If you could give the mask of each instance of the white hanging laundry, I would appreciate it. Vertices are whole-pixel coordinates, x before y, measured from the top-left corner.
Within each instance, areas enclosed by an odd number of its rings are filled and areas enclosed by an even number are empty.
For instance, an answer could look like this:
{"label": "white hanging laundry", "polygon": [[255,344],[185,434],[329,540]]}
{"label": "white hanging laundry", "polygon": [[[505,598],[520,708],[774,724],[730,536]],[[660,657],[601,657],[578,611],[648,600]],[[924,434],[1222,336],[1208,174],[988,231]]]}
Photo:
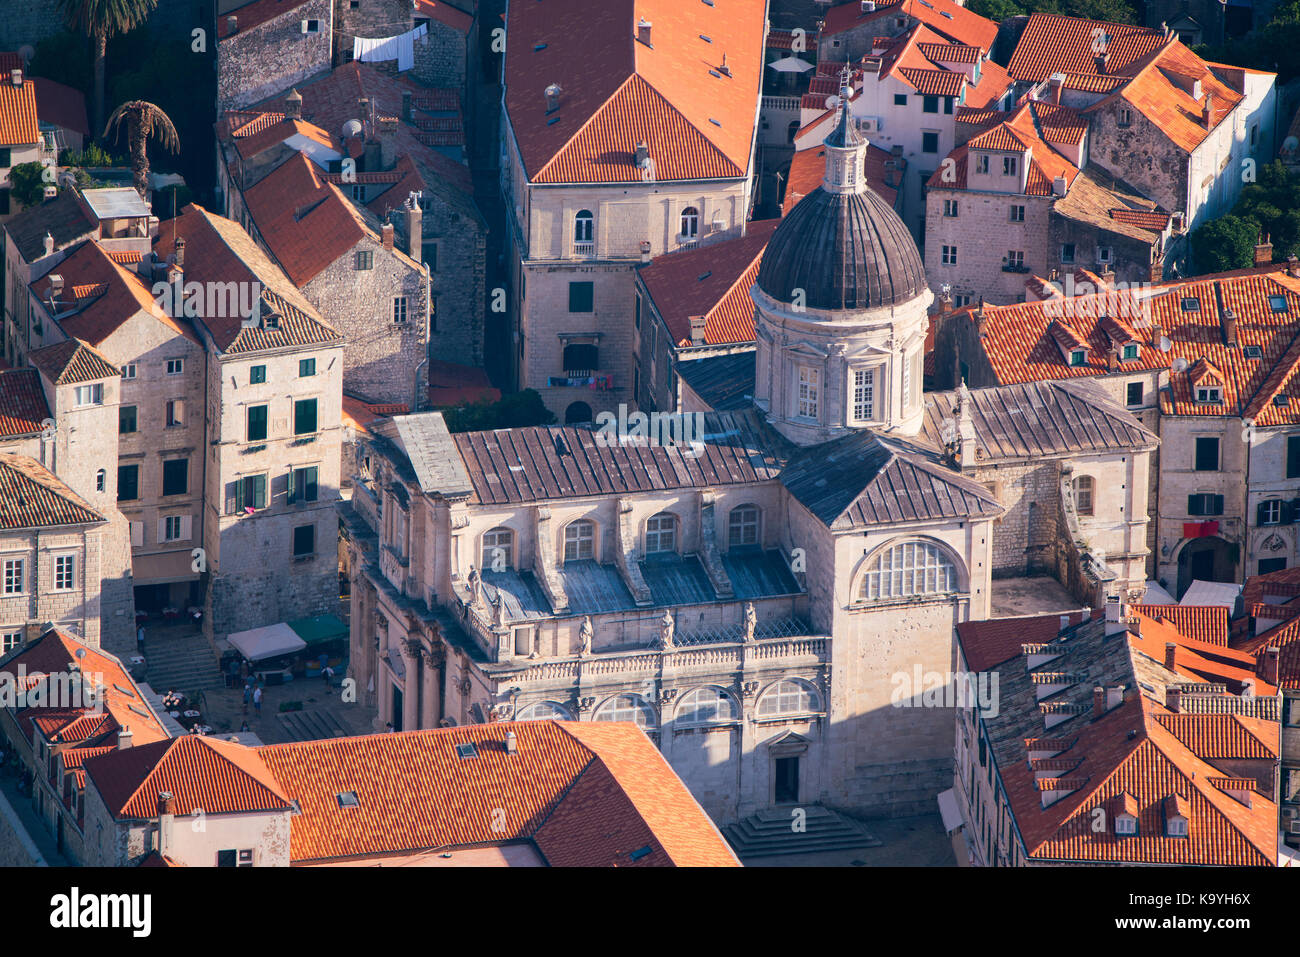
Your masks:
{"label": "white hanging laundry", "polygon": [[398,61],[398,72],[405,72],[414,66],[414,41],[427,34],[427,24],[421,25],[403,34],[381,38],[370,38],[354,37],[353,59],[362,62],[379,62],[394,59]]}

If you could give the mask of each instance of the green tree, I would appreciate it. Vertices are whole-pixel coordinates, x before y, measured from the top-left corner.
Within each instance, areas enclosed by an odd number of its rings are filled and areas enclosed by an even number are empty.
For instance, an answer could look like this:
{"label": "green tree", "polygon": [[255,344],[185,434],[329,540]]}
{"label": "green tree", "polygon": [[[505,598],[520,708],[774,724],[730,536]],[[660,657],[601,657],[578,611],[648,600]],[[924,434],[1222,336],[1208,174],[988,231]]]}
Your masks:
{"label": "green tree", "polygon": [[72,87],[89,96],[92,83],[89,42],[85,34],[69,31],[64,31],[39,41],[35,47],[35,52],[28,68],[28,75],[47,78]]}
{"label": "green tree", "polygon": [[481,401],[453,409],[444,410],[444,416],[449,432],[479,431],[503,428],[519,428],[540,425],[548,425],[555,422],[555,415],[547,409],[536,390],[528,389],[506,396],[497,402]]}
{"label": "green tree", "polygon": [[40,162],[29,162],[14,167],[10,170],[11,196],[25,207],[35,206],[42,201],[46,184],[43,177],[44,167]]}
{"label": "green tree", "polygon": [[1024,15],[1027,11],[1014,0],[969,0],[967,8],[973,12],[988,19],[998,22],[1012,17]]}
{"label": "green tree", "polygon": [[129,150],[135,186],[142,199],[146,197],[148,188],[149,161],[146,148],[148,139],[152,136],[166,149],[173,153],[179,152],[179,137],[171,120],[164,111],[152,103],[140,99],[121,104],[109,119],[104,131],[105,138],[124,121],[127,125]]}
{"label": "green tree", "polygon": [[100,129],[104,115],[105,75],[105,60],[107,39],[126,33],[142,23],[155,8],[158,0],[58,0],[59,7],[69,27],[87,35],[93,43],[93,87],[91,127],[92,131]]}
{"label": "green tree", "polygon": [[1213,273],[1249,267],[1253,265],[1254,248],[1258,240],[1259,224],[1249,219],[1230,214],[1200,225],[1191,233],[1190,240],[1197,274]]}
{"label": "green tree", "polygon": [[1290,173],[1279,160],[1259,169],[1257,182],[1249,184],[1243,189],[1241,198],[1231,213],[1257,223],[1273,244],[1274,259],[1280,260],[1300,250],[1300,177]]}

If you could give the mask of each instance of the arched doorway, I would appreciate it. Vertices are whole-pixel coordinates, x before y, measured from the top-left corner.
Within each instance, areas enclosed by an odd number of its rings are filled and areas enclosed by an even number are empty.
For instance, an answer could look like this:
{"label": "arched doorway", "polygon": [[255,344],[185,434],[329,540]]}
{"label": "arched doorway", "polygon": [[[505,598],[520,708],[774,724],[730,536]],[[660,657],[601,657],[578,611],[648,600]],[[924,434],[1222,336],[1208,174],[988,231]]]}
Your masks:
{"label": "arched doorway", "polygon": [[565,412],[565,424],[578,424],[589,423],[593,421],[593,413],[590,405],[581,401],[572,403],[568,406]]}
{"label": "arched doorway", "polygon": [[1178,557],[1178,576],[1177,597],[1181,598],[1193,581],[1231,582],[1235,580],[1235,547],[1217,535],[1193,539],[1183,546]]}

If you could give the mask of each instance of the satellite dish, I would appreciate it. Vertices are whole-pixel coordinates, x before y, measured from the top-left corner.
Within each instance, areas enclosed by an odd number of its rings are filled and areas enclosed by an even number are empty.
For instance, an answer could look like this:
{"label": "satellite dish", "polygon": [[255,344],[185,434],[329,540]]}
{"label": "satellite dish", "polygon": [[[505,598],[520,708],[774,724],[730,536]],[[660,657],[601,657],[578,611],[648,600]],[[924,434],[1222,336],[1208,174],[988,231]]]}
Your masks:
{"label": "satellite dish", "polygon": [[1163,352],[1168,352],[1172,349],[1172,344],[1169,338],[1162,336],[1159,343],[1159,349]]}
{"label": "satellite dish", "polygon": [[835,94],[831,94],[826,98],[825,105],[826,109],[832,110],[838,108],[840,104],[840,100],[839,96]]}
{"label": "satellite dish", "polygon": [[1188,360],[1184,357],[1178,357],[1173,360],[1171,367],[1171,371],[1175,373],[1183,373],[1188,367]]}
{"label": "satellite dish", "polygon": [[356,119],[346,121],[342,129],[342,135],[345,140],[361,134],[363,126],[360,120]]}

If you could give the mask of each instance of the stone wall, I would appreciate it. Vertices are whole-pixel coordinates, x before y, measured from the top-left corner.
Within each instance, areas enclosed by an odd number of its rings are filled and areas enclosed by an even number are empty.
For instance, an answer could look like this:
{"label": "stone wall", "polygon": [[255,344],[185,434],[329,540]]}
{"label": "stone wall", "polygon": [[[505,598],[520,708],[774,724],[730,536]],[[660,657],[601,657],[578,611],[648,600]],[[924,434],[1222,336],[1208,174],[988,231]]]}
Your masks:
{"label": "stone wall", "polygon": [[56,0],[30,0],[30,2],[5,4],[4,16],[0,16],[0,50],[16,51],[26,44],[34,48],[41,40],[59,33],[66,28]]}
{"label": "stone wall", "polygon": [[[926,197],[924,258],[928,282],[936,292],[945,283],[951,284],[953,295],[966,295],[995,304],[1014,303],[1025,295],[1025,281],[1031,273],[1003,271],[1003,266],[1011,251],[1021,252],[1025,268],[1040,276],[1047,274],[1049,253],[1049,214],[1052,198],[1009,193],[931,188]],[[955,265],[943,265],[942,246],[956,246],[957,260]],[[1023,222],[1010,222],[1011,205],[1025,207]],[[957,202],[958,216],[944,216],[945,200]]]}
{"label": "stone wall", "polygon": [[417,79],[430,86],[461,90],[466,81],[467,47],[466,35],[445,24],[430,18],[427,23],[427,36],[414,43],[415,63],[412,72]]}
{"label": "stone wall", "polygon": [[26,830],[17,812],[9,802],[5,794],[0,793],[0,868],[43,866],[49,866]]}
{"label": "stone wall", "polygon": [[[1112,259],[1109,264],[1116,281],[1128,283],[1144,283],[1152,281],[1152,249],[1160,240],[1154,233],[1149,243],[1053,213],[1049,217],[1049,233],[1047,255],[1047,270],[1058,269],[1063,272],[1082,267],[1099,274],[1104,266],[1097,259],[1098,246],[1110,246]],[[1063,244],[1075,244],[1074,262],[1062,263],[1061,252]]]}
{"label": "stone wall", "polygon": [[[1175,146],[1157,126],[1141,112],[1121,100],[1094,112],[1091,127],[1090,158],[1109,172],[1123,179],[1168,211],[1189,211],[1188,154]],[[1119,126],[1121,109],[1128,110],[1131,121],[1127,127]]]}
{"label": "stone wall", "polygon": [[[226,36],[226,13],[219,17],[217,27],[219,37],[217,55],[217,112],[253,105],[331,66],[332,20],[331,0],[305,0],[297,5],[286,4],[287,9],[276,17],[250,28],[240,27],[234,35]],[[313,34],[302,34],[301,23],[305,19],[320,20],[320,31]],[[239,10],[229,14],[238,17]]]}

